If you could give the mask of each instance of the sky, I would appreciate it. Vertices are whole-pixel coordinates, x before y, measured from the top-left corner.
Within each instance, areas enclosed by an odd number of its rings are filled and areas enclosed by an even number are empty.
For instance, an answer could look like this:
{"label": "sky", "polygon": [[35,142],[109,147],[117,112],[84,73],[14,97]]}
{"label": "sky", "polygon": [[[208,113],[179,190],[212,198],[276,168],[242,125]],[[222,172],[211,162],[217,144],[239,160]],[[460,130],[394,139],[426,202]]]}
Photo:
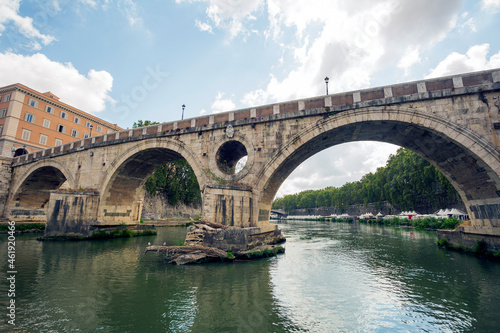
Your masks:
{"label": "sky", "polygon": [[[130,127],[139,119],[166,122],[180,119],[183,105],[186,118],[326,94],[324,78],[329,76],[329,93],[355,90],[448,75],[500,67],[500,0],[174,0],[39,0],[0,0],[0,86],[21,83],[41,92],[51,91],[64,102],[125,128]],[[317,154],[300,165],[288,178],[277,193],[281,196],[307,189],[317,189],[358,180],[366,173],[376,171],[398,147],[384,143],[358,142],[335,146]]]}

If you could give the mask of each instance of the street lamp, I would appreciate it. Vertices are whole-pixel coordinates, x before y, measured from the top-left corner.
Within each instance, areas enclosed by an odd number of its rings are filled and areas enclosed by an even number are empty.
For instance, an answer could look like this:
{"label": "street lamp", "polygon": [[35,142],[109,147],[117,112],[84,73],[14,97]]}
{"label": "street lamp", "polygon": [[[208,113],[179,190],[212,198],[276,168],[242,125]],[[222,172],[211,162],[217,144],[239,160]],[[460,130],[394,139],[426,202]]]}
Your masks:
{"label": "street lamp", "polygon": [[326,78],[324,79],[326,84],[326,95],[328,95],[328,86],[329,78],[328,77],[324,77]]}
{"label": "street lamp", "polygon": [[186,107],[184,103],[182,106],[182,115],[181,120],[183,120],[184,112],[185,107]]}
{"label": "street lamp", "polygon": [[90,138],[92,136],[92,132],[93,126],[91,123],[89,127],[90,129]]}

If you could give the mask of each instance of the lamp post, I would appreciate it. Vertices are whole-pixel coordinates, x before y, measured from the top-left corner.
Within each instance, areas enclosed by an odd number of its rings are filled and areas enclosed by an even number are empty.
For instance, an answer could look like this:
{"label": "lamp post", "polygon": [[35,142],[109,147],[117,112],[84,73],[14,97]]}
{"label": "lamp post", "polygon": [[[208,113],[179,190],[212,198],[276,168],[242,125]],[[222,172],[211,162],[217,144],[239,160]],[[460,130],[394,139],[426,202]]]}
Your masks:
{"label": "lamp post", "polygon": [[185,105],[186,104],[182,104],[182,115],[181,120],[183,120]]}
{"label": "lamp post", "polygon": [[93,126],[91,123],[89,127],[90,129],[90,138],[92,136],[92,132]]}
{"label": "lamp post", "polygon": [[324,79],[326,84],[326,95],[328,95],[328,86],[329,78],[328,77],[324,77],[326,78]]}

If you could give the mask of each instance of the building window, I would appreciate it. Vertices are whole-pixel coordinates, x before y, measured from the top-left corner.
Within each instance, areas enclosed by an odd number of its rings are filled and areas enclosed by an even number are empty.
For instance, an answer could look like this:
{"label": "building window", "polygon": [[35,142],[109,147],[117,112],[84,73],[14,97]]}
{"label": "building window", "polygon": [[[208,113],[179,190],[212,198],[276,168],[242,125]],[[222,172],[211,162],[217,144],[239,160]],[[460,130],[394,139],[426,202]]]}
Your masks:
{"label": "building window", "polygon": [[59,146],[62,145],[62,141],[63,140],[59,139],[56,138],[55,142],[55,146]]}
{"label": "building window", "polygon": [[50,128],[50,120],[48,119],[44,119],[43,123],[43,127],[46,128]]}
{"label": "building window", "polygon": [[96,131],[100,133],[102,133],[102,127],[101,126],[97,126],[97,127]]}
{"label": "building window", "polygon": [[57,128],[57,131],[61,133],[65,133],[65,126],[60,124],[59,124]]}
{"label": "building window", "polygon": [[36,108],[37,108],[38,104],[39,103],[35,100],[31,99],[30,98],[28,104],[33,107]]}
{"label": "building window", "polygon": [[26,113],[25,117],[25,121],[32,123],[36,122],[35,121],[35,115],[28,113]]}
{"label": "building window", "polygon": [[46,106],[46,110],[45,111],[52,114],[54,113],[54,108],[50,106]]}
{"label": "building window", "polygon": [[108,129],[107,132],[107,134],[113,133],[113,131]]}
{"label": "building window", "polygon": [[41,134],[40,135],[40,139],[39,143],[42,145],[46,145],[47,141],[47,135]]}
{"label": "building window", "polygon": [[86,121],[88,122],[86,122],[86,127],[89,128],[93,127],[92,126],[91,122]]}
{"label": "building window", "polygon": [[7,109],[2,109],[0,112],[0,118],[2,118],[6,116]]}
{"label": "building window", "polygon": [[74,123],[79,124],[80,124],[80,119],[78,117],[74,117]]}
{"label": "building window", "polygon": [[84,139],[89,138],[89,134],[88,133],[84,133]]}
{"label": "building window", "polygon": [[26,141],[29,141],[30,137],[31,131],[26,129],[23,129],[22,134],[22,139]]}
{"label": "building window", "polygon": [[5,95],[4,98],[4,102],[6,102],[10,101],[10,95]]}
{"label": "building window", "polygon": [[72,129],[71,132],[71,136],[76,137],[77,139],[78,135],[78,131],[74,129]]}
{"label": "building window", "polygon": [[0,137],[2,135],[3,129],[3,125],[0,125]]}
{"label": "building window", "polygon": [[66,119],[67,119],[67,113],[62,111],[61,110],[60,116],[61,118]]}

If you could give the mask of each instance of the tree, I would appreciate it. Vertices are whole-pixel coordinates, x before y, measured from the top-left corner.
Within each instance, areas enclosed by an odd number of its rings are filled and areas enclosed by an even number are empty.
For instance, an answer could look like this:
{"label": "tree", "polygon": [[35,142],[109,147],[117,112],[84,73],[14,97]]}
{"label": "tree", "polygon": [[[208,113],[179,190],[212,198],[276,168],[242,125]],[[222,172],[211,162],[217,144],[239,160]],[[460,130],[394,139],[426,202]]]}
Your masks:
{"label": "tree", "polygon": [[139,120],[133,124],[132,128],[136,128],[150,126],[150,125],[159,124],[159,122],[147,120],[143,121],[141,120]]}
{"label": "tree", "polygon": [[299,208],[311,208],[328,206],[342,209],[353,204],[363,204],[374,203],[380,205],[383,201],[387,201],[396,208],[402,210],[413,210],[417,207],[425,206],[437,209],[456,202],[460,200],[458,194],[449,181],[432,165],[427,161],[408,149],[400,148],[395,155],[390,156],[385,167],[378,168],[376,172],[366,174],[360,181],[347,183],[338,188],[328,187],[324,189],[315,191],[310,190],[287,196],[276,200],[273,204],[273,208],[279,208],[289,211]]}
{"label": "tree", "polygon": [[[168,162],[164,165],[157,168],[145,183],[145,188],[148,193],[154,196],[161,195],[165,197],[170,205],[174,206],[180,203],[188,205],[198,205],[201,201],[201,195],[199,185],[195,174],[193,170],[185,159],[180,159],[174,161]],[[147,120],[139,120],[133,124],[133,128],[136,128],[158,124],[158,122]]]}

